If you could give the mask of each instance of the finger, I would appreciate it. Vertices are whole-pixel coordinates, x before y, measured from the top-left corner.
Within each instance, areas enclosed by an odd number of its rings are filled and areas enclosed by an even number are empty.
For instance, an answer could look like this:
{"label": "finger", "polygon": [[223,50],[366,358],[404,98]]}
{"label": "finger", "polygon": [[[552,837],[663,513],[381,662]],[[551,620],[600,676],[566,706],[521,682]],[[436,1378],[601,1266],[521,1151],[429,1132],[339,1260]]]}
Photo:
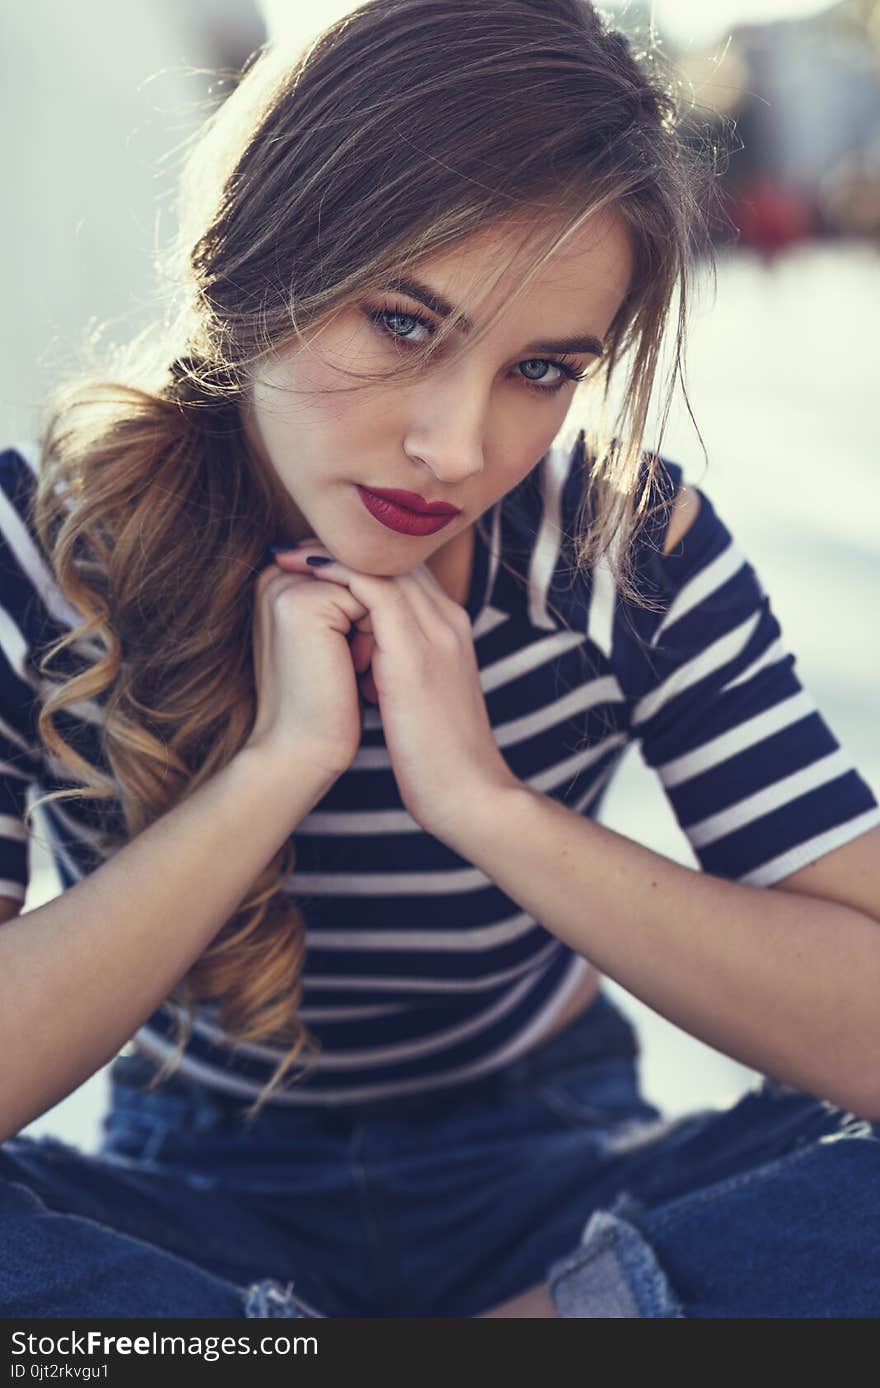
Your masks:
{"label": "finger", "polygon": [[[259,576],[258,583],[264,587],[268,585],[273,576],[281,582],[286,577],[301,577],[301,566],[286,566],[278,561],[300,551],[296,550],[281,550],[273,556],[273,562]],[[361,603],[361,614],[353,622],[350,637],[357,631],[372,635],[372,624],[369,614]],[[327,557],[331,557],[314,536],[301,542],[305,553],[317,553]],[[302,574],[303,578],[315,572],[310,565],[308,575]]]}
{"label": "finger", "polygon": [[438,601],[437,592],[444,596],[438,584],[436,591],[421,580],[417,569],[400,576],[395,580],[403,591],[417,616],[423,630],[428,634],[436,630],[439,624],[449,625],[450,610]]}
{"label": "finger", "polygon": [[359,599],[344,585],[339,584],[320,593],[314,590],[314,586],[310,581],[311,569],[305,575],[280,569],[259,591],[259,599],[255,604],[255,621],[260,628],[266,619],[264,609],[282,599],[286,591],[306,587],[314,599],[321,599],[329,625],[348,640],[354,638],[356,623],[365,620],[368,610],[363,601]]}
{"label": "finger", "polygon": [[463,605],[452,598],[436,577],[427,564],[422,564],[411,570],[409,575],[420,587],[436,606],[438,611],[448,619],[460,617],[466,610]]}
{"label": "finger", "polygon": [[365,701],[375,704],[379,704],[380,700],[373,676],[371,671],[367,671],[362,677],[359,682],[360,691]]}
{"label": "finger", "polygon": [[[422,564],[406,574],[394,576],[392,581],[407,595],[424,634],[428,636],[439,620],[451,625],[460,614],[459,605],[453,602],[426,566]],[[319,541],[304,539],[293,553],[300,555],[334,558]],[[370,618],[366,618],[363,623],[358,623],[358,630],[372,632],[373,628]]]}
{"label": "finger", "polygon": [[309,549],[286,552],[277,556],[287,572],[306,573],[321,581],[346,586],[367,610],[371,619],[373,637],[380,647],[387,647],[402,636],[408,639],[422,638],[426,640],[430,637],[430,620],[427,627],[423,627],[418,613],[426,614],[426,604],[422,601],[417,609],[411,600],[412,590],[401,582],[408,576],[392,577],[366,575],[345,565],[331,556],[324,554],[319,557],[329,558],[331,562],[313,567],[306,562],[314,551]]}
{"label": "finger", "polygon": [[359,674],[364,673],[370,666],[375,645],[373,634],[358,633],[354,635],[350,645],[350,650],[354,669]]}

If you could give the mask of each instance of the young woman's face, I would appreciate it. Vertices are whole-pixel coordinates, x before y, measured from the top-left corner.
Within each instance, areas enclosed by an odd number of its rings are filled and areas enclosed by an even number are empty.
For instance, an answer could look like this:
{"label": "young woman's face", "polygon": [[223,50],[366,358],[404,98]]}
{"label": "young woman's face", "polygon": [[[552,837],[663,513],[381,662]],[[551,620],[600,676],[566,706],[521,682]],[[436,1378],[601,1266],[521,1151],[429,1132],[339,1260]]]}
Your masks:
{"label": "young woman's face", "polygon": [[[554,254],[518,300],[509,307],[488,335],[456,362],[446,362],[442,353],[416,380],[382,382],[345,394],[333,390],[351,383],[346,367],[361,371],[392,366],[409,339],[424,343],[440,318],[418,298],[399,289],[369,297],[359,308],[345,311],[304,349],[296,343],[261,369],[243,411],[244,428],[259,459],[275,473],[284,507],[275,539],[294,542],[312,535],[343,563],[362,572],[392,576],[410,571],[456,537],[524,478],[546,452],[564,422],[576,385],[564,368],[583,373],[591,365],[627,291],[632,267],[629,239],[620,217],[609,209],[591,221]],[[477,320],[472,307],[510,248],[497,229],[474,238],[461,248],[420,261],[416,281],[434,297]],[[396,527],[401,514],[369,503],[370,489],[402,489],[429,502],[442,501],[459,509],[452,519],[434,533],[409,533]],[[507,300],[529,258],[527,250],[479,308],[485,316]],[[558,346],[572,338],[597,340],[593,352],[586,341],[563,353]]]}

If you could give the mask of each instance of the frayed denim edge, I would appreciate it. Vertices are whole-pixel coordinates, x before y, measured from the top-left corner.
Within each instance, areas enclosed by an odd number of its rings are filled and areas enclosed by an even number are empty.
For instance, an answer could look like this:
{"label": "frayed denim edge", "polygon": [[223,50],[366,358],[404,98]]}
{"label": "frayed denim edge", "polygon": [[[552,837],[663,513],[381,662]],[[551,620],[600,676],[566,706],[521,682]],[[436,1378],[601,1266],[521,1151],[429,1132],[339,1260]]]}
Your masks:
{"label": "frayed denim edge", "polygon": [[292,1290],[294,1283],[283,1284],[274,1279],[269,1278],[260,1280],[245,1288],[245,1318],[325,1318],[323,1314],[310,1307],[300,1298],[294,1296]]}
{"label": "frayed denim edge", "polygon": [[684,1312],[650,1246],[635,1227],[618,1216],[607,1211],[596,1211],[589,1220],[578,1248],[551,1266],[547,1277],[551,1299],[561,1318],[684,1318]]}

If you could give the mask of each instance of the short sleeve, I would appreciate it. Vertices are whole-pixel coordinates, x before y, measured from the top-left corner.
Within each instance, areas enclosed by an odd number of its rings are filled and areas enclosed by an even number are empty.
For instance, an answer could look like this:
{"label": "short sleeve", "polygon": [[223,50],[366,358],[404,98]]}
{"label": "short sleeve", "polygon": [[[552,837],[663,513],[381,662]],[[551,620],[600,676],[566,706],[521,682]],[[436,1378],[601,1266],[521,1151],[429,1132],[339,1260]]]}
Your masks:
{"label": "short sleeve", "polygon": [[[666,557],[656,535],[643,543],[640,567],[659,612],[619,614],[616,627],[629,633],[616,642],[620,681],[630,702],[631,733],[640,743],[645,762],[656,770],[675,814],[703,869],[716,875],[768,887],[880,823],[877,800],[848,757],[802,684],[760,580],[705,495],[700,491],[700,513],[680,544]],[[669,496],[681,481],[680,468],[664,462],[657,483]]]}
{"label": "short sleeve", "polygon": [[18,507],[22,499],[22,485],[26,480],[20,470],[28,467],[19,454],[0,454],[0,894],[24,903],[29,880],[29,838],[25,818],[28,788],[40,778],[41,762],[35,728],[35,693],[28,679],[27,660],[29,649],[22,619],[23,605],[29,601],[30,589],[18,560],[23,523]]}

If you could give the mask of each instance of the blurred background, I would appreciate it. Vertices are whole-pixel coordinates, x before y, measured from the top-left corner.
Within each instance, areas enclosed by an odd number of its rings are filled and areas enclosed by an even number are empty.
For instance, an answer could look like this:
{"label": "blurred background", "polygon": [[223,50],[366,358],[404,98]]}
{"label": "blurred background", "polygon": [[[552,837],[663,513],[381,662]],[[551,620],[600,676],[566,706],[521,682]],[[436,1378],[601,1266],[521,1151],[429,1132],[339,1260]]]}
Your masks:
{"label": "blurred background", "polygon": [[[682,397],[677,398],[661,444],[665,455],[684,463],[689,480],[705,488],[761,575],[805,684],[876,793],[880,787],[880,745],[875,717],[878,652],[870,635],[880,562],[876,426],[877,358],[872,316],[880,303],[880,0],[712,0],[599,5],[644,50],[655,47],[688,78],[698,130],[723,142],[728,223],[717,227],[718,286],[702,271],[691,323],[687,389],[699,435]],[[244,59],[269,36],[299,46],[353,5],[270,0],[153,0],[149,7],[90,0],[70,8],[52,0],[12,0],[0,15],[6,214],[0,227],[4,322],[0,400],[4,444],[35,439],[46,391],[87,341],[124,341],[163,311],[151,259],[174,231],[173,197],[178,159],[195,128],[231,89]],[[754,1082],[755,1074],[686,1035],[611,982],[607,990],[632,1017],[641,1035],[644,1092],[670,1116],[698,1106],[729,1104]],[[681,862],[694,861],[656,782],[632,751],[608,797],[604,822]],[[107,1096],[104,1071],[28,1127],[93,1149]],[[56,895],[60,882],[44,850],[34,843],[27,911]]]}

